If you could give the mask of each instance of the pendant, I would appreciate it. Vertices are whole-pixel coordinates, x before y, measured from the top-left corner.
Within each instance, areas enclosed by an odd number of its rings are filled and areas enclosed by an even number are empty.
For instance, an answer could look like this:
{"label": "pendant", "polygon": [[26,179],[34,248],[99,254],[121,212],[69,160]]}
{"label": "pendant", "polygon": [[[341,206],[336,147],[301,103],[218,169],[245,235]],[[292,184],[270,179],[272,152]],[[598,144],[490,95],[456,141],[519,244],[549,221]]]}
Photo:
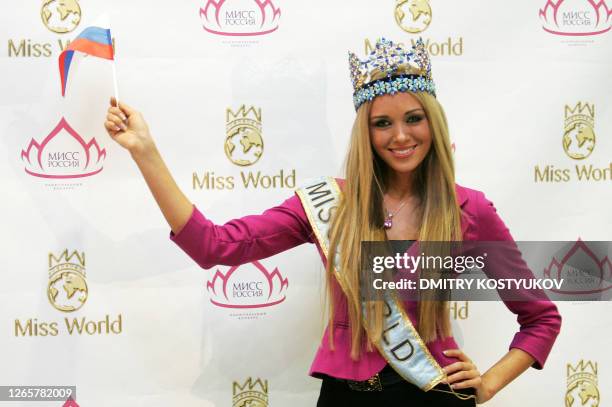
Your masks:
{"label": "pendant", "polygon": [[394,216],[390,213],[388,213],[388,214],[384,221],[384,225],[383,225],[385,229],[390,229],[392,226],[392,216]]}

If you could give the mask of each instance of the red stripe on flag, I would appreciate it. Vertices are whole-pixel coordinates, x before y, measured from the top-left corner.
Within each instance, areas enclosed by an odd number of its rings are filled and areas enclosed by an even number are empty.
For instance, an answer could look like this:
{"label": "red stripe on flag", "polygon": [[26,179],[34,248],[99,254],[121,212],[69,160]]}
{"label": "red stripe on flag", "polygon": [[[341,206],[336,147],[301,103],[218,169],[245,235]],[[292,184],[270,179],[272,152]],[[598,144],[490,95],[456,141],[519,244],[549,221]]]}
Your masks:
{"label": "red stripe on flag", "polygon": [[78,51],[94,56],[98,57],[113,60],[113,49],[112,45],[101,44],[96,42],[91,41],[87,39],[81,38],[77,38],[68,45],[67,49]]}

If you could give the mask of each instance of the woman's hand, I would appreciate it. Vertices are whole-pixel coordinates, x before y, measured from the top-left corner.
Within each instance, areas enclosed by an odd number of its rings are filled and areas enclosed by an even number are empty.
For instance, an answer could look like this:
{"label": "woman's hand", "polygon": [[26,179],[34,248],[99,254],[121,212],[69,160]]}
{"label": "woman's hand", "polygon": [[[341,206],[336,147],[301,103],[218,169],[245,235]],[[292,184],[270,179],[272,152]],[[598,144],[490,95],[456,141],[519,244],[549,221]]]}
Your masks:
{"label": "woman's hand", "polygon": [[111,107],[108,109],[105,123],[105,127],[109,135],[119,144],[130,152],[133,156],[136,155],[142,156],[155,151],[155,145],[151,136],[147,125],[141,113],[121,102],[117,108],[115,99],[113,96],[110,101]]}
{"label": "woman's hand", "polygon": [[494,394],[492,390],[488,388],[485,381],[474,364],[461,349],[451,349],[443,352],[446,356],[459,358],[459,361],[446,366],[443,369],[447,376],[446,382],[454,390],[472,387],[476,390],[476,402],[480,404],[490,400]]}

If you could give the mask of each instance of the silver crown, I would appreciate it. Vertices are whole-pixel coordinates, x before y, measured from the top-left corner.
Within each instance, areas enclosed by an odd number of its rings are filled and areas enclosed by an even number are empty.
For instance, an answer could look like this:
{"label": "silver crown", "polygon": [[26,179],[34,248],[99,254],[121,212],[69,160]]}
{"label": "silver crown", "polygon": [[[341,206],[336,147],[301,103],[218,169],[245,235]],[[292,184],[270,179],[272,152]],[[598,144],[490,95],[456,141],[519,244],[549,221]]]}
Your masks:
{"label": "silver crown", "polygon": [[[364,102],[384,94],[392,94],[403,91],[420,92],[427,92],[435,96],[435,87],[431,73],[431,65],[429,55],[422,39],[416,40],[411,50],[407,50],[402,44],[397,44],[383,38],[377,41],[374,49],[364,61],[360,60],[355,53],[349,52],[349,63],[352,83],[354,90],[354,101],[356,110]],[[387,74],[384,79],[372,80],[374,72],[381,72]]]}

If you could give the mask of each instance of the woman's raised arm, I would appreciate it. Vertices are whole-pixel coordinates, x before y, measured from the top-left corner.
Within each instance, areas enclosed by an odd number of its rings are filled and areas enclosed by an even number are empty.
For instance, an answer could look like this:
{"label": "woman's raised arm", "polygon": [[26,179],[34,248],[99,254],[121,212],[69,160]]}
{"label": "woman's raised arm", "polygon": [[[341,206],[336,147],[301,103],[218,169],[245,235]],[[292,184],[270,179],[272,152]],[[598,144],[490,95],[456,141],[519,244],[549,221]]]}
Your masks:
{"label": "woman's raised arm", "polygon": [[147,125],[141,113],[121,102],[117,108],[115,99],[111,97],[111,106],[108,110],[105,125],[107,132],[116,142],[129,151],[144,177],[149,188],[171,229],[175,234],[181,231],[191,216],[193,209],[192,204],[177,185],[159,153],[151,136]]}
{"label": "woman's raised arm", "polygon": [[217,265],[237,265],[271,256],[306,242],[314,242],[311,229],[298,197],[294,195],[281,204],[269,209],[258,215],[249,215],[229,221],[222,225],[215,224],[204,216],[188,199],[178,187],[155,145],[145,121],[140,113],[122,102],[118,108],[113,97],[106,118],[105,127],[110,136],[118,143],[129,151],[137,164],[172,231],[170,238],[198,264],[205,269]]}

